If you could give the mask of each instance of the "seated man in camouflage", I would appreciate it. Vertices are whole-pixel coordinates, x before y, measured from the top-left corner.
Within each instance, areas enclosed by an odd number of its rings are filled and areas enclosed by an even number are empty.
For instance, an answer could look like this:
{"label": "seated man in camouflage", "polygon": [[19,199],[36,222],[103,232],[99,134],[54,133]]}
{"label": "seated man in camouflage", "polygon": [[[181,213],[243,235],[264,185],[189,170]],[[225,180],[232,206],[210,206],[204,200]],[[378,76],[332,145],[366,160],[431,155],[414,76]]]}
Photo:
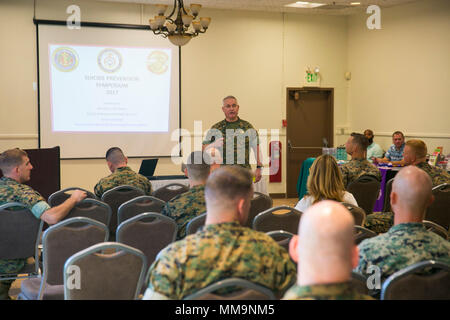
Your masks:
{"label": "seated man in camouflage", "polygon": [[[33,168],[26,152],[18,148],[4,151],[0,156],[0,168],[4,176],[0,180],[0,205],[12,202],[18,202],[27,206],[35,217],[44,221],[49,224],[55,224],[65,217],[75,205],[86,197],[85,191],[75,190],[67,200],[58,206],[51,208],[45,200],[39,193],[23,183],[30,180],[31,171]],[[0,259],[0,274],[19,272],[25,265],[27,259]],[[0,281],[0,300],[5,299],[9,299],[8,292],[13,280],[7,280],[5,281]]]}
{"label": "seated man in camouflage", "polygon": [[351,278],[352,269],[358,265],[358,249],[354,243],[354,219],[348,210],[342,205],[333,201],[326,200],[312,206],[305,211],[300,222],[298,236],[294,236],[290,243],[290,256],[298,263],[297,274],[297,284],[288,290],[283,299],[290,300],[316,299],[321,300],[350,300],[373,299],[360,293],[352,287]]}
{"label": "seated man in camouflage", "polygon": [[210,160],[209,156],[201,151],[192,152],[187,160],[187,164],[186,164],[190,187],[189,191],[179,195],[167,202],[161,213],[175,220],[178,227],[177,240],[184,238],[186,234],[186,227],[189,221],[199,215],[206,212],[206,208],[204,192],[206,181],[210,173]]}
{"label": "seated man in camouflage", "polygon": [[[427,173],[430,177],[432,182],[432,187],[434,187],[444,183],[450,183],[450,175],[443,169],[428,164],[426,160],[427,150],[426,144],[421,140],[415,139],[407,140],[404,150],[404,161],[406,165],[413,165]],[[391,211],[371,214],[366,217],[365,227],[377,233],[383,233],[388,231],[392,226],[394,222],[394,215]]]}
{"label": "seated man in camouflage", "polygon": [[207,212],[206,225],[196,233],[170,245],[160,252],[158,258],[151,266],[148,286],[143,299],[181,299],[205,287],[221,280],[233,277],[241,278],[269,288],[280,297],[295,281],[296,268],[285,249],[280,246],[268,235],[242,226],[247,219],[253,192],[252,174],[250,170],[237,166],[224,166],[211,173],[206,184],[205,193]]}
{"label": "seated man in camouflage", "polygon": [[426,260],[440,260],[450,265],[450,243],[431,231],[428,231],[422,223],[427,208],[433,201],[431,190],[432,183],[430,177],[423,171],[414,166],[408,166],[400,171],[395,177],[390,198],[394,214],[394,226],[386,233],[373,238],[367,239],[359,244],[359,263],[355,271],[364,274],[368,274],[368,268],[373,265],[380,269],[382,281],[397,271],[416,263]]}
{"label": "seated man in camouflage", "polygon": [[108,167],[111,172],[109,176],[103,178],[95,185],[94,190],[97,197],[100,199],[105,192],[115,187],[123,185],[131,185],[144,191],[146,195],[151,195],[152,191],[151,183],[146,177],[135,172],[128,166],[128,158],[123,153],[121,149],[117,147],[111,147],[106,154],[106,159]]}
{"label": "seated man in camouflage", "polygon": [[344,186],[347,187],[352,182],[356,180],[360,177],[364,175],[370,175],[376,178],[381,181],[381,175],[377,167],[370,163],[366,158],[366,152],[368,144],[369,144],[367,139],[364,135],[357,133],[352,133],[346,143],[346,151],[351,157],[350,161],[340,166],[340,167],[342,173]]}

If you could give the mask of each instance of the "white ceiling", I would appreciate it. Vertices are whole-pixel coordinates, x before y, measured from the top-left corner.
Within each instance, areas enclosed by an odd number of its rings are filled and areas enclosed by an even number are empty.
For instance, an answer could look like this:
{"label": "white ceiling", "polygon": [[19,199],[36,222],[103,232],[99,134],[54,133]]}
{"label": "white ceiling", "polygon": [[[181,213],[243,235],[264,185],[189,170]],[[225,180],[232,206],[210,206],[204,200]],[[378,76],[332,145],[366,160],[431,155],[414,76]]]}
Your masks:
{"label": "white ceiling", "polygon": [[[417,1],[430,1],[428,0],[309,0],[309,2],[324,3],[328,5],[312,9],[308,9],[285,7],[285,5],[296,2],[298,0],[184,0],[186,8],[192,3],[199,3],[205,8],[237,10],[267,11],[276,12],[312,13],[316,14],[349,15],[366,10],[369,5],[377,5],[383,8],[395,6]],[[158,4],[164,4],[173,5],[174,0],[98,0],[96,1],[109,2],[134,3],[151,5]],[[360,2],[362,5],[354,6],[350,6],[350,2]]]}

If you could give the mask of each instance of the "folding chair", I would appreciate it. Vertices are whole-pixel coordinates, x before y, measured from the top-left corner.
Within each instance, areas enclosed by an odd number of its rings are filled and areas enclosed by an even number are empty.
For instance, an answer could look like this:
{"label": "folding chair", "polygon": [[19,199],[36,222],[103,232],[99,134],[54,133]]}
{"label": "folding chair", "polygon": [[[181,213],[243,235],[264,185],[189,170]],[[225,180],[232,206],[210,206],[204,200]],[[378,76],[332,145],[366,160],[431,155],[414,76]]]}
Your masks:
{"label": "folding chair", "polygon": [[154,191],[152,195],[155,197],[160,199],[166,202],[170,201],[173,198],[178,195],[188,191],[189,187],[185,185],[178,183],[173,183],[166,185]]}
{"label": "folding chair", "polygon": [[[274,293],[269,289],[261,285],[253,283],[247,280],[238,278],[231,278],[229,279],[223,280],[210,285],[198,291],[183,298],[183,300],[276,300]],[[229,289],[237,289],[240,288],[242,289],[226,295],[221,295],[214,293],[218,290]]]}
{"label": "folding chair", "polygon": [[11,202],[0,206],[0,259],[26,259],[30,257],[34,257],[34,263],[27,263],[21,270],[16,273],[0,274],[0,280],[11,280],[37,277],[39,274],[39,251],[38,247],[41,236],[43,225],[43,221],[35,217],[27,207],[23,204],[15,202]]}
{"label": "folding chair", "polygon": [[434,222],[443,227],[449,232],[450,220],[450,183],[446,183],[437,186],[432,189],[432,193],[435,198],[433,202],[427,209],[425,217],[426,220]]}
{"label": "folding chair", "polygon": [[426,228],[426,229],[435,233],[440,236],[446,240],[448,240],[448,232],[441,226],[433,222],[425,220],[422,221],[422,222]]}
{"label": "folding chair", "polygon": [[206,213],[204,213],[194,218],[189,221],[186,227],[186,236],[196,233],[201,227],[205,225],[206,217]]}
{"label": "folding chair", "polygon": [[94,199],[98,200],[98,199],[94,193],[85,189],[76,187],[69,187],[71,188],[66,188],[55,192],[49,196],[48,200],[48,204],[52,207],[58,206],[68,199],[70,195],[69,191],[79,190],[84,191],[87,193],[87,198]]}
{"label": "folding chair", "polygon": [[250,208],[247,221],[246,220],[245,226],[251,228],[252,228],[253,219],[260,213],[271,208],[273,205],[273,201],[271,197],[265,194],[258,192],[254,192],[254,195],[252,200],[251,201]]}
{"label": "folding chair", "polygon": [[354,237],[355,245],[359,245],[363,240],[371,238],[376,236],[378,235],[374,232],[368,229],[361,226],[355,225],[354,228],[355,232]]}
{"label": "folding chair", "polygon": [[[409,300],[422,299],[427,300],[450,299],[450,265],[439,261],[432,260],[428,260],[414,264],[396,272],[386,279],[382,286],[381,295],[381,300]],[[422,272],[428,268],[428,275]],[[435,273],[430,274],[431,269],[435,269]]]}
{"label": "folding chair", "polygon": [[281,230],[289,232],[293,234],[297,234],[299,222],[302,214],[302,212],[288,206],[278,206],[267,210],[259,214],[254,218],[253,223],[253,229],[258,231],[265,232]]}
{"label": "folding chair", "polygon": [[166,203],[156,197],[144,195],[146,196],[140,196],[130,200],[120,205],[118,209],[118,225],[125,221],[138,215],[142,213],[147,212],[161,213]]}
{"label": "folding chair", "polygon": [[375,203],[378,198],[380,190],[381,185],[379,180],[375,177],[370,175],[363,175],[356,180],[350,183],[347,187],[348,192],[352,193],[358,204],[365,212],[367,214],[372,214]]}
{"label": "folding chair", "polygon": [[363,209],[359,207],[348,203],[342,202],[342,203],[350,212],[353,216],[355,223],[355,225],[363,226],[366,218],[366,215]]}
{"label": "folding chair", "polygon": [[286,231],[280,230],[276,230],[278,231],[273,231],[267,232],[267,235],[271,236],[277,243],[288,251],[289,251],[289,243],[294,234],[291,233]]}
{"label": "folding chair", "polygon": [[17,299],[26,300],[64,300],[63,277],[63,270],[64,264],[70,256],[82,250],[95,244],[107,241],[109,231],[106,225],[92,219],[84,217],[76,217],[62,221],[50,227],[44,232],[43,239],[43,272],[42,277],[24,280],[21,284],[21,292]]}
{"label": "folding chair", "polygon": [[[64,266],[64,296],[66,300],[136,300],[143,284],[144,274],[147,269],[147,263],[145,255],[139,250],[123,244],[114,242],[105,242],[90,247],[75,254],[68,259]],[[112,253],[105,253],[106,249],[107,251],[116,250]]]}
{"label": "folding chair", "polygon": [[84,217],[92,219],[101,223],[109,227],[112,215],[112,211],[109,205],[105,203],[95,199],[86,198],[78,203],[74,207],[62,221],[70,219],[76,217]]}

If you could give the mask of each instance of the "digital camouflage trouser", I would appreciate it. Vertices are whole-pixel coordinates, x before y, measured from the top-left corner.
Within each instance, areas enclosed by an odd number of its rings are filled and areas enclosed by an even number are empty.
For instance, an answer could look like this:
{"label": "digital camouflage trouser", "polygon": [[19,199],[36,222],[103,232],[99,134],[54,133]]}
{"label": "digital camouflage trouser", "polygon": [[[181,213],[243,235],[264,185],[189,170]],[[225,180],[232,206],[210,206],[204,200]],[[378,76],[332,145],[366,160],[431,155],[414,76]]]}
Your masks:
{"label": "digital camouflage trouser", "polygon": [[367,216],[366,219],[364,226],[366,228],[373,231],[378,234],[383,233],[385,233],[393,226],[394,222],[394,214],[391,212],[377,212]]}

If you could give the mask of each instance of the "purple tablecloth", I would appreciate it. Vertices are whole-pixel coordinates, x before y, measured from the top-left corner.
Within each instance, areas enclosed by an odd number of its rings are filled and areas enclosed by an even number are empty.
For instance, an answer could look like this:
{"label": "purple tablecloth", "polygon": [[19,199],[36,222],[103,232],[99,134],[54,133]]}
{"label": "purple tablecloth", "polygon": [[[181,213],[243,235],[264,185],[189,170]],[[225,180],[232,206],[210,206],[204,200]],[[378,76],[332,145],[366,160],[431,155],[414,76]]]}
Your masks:
{"label": "purple tablecloth", "polygon": [[402,168],[400,167],[382,167],[378,166],[378,168],[381,174],[382,179],[381,181],[379,197],[375,203],[373,210],[373,212],[381,212],[383,211],[385,195],[385,191],[387,179],[387,172],[392,170],[393,171],[398,171]]}

